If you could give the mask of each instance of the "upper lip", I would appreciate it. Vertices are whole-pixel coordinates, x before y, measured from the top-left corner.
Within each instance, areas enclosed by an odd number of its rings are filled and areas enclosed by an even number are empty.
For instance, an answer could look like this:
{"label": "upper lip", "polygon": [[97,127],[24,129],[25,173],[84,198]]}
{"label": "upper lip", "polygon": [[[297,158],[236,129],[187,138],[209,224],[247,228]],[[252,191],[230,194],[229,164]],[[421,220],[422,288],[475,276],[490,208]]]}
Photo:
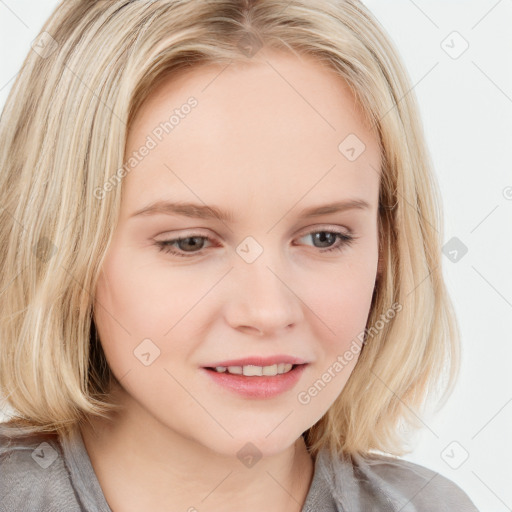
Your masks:
{"label": "upper lip", "polygon": [[225,367],[234,366],[245,366],[249,365],[260,366],[271,366],[275,364],[285,363],[292,364],[305,364],[308,362],[303,359],[297,357],[286,355],[276,355],[267,357],[257,356],[252,356],[244,358],[220,361],[203,366],[206,368],[213,368],[221,366]]}

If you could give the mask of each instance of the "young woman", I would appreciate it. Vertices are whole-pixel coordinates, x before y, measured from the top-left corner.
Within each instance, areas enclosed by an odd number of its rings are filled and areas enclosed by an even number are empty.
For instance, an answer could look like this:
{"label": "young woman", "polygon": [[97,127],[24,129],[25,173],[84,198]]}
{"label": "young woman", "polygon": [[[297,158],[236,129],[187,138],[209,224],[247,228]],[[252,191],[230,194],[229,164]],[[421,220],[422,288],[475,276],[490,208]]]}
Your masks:
{"label": "young woman", "polygon": [[419,428],[421,413],[430,397],[446,399],[453,388],[459,365],[459,334],[441,272],[441,206],[408,77],[383,29],[359,1],[120,0],[93,2],[66,0],[57,7],[25,62],[5,106],[0,123],[0,290],[0,389],[15,413],[2,427],[0,441],[0,510],[175,511],[477,511],[469,498],[457,485],[431,470],[396,458],[407,452],[402,427]]}

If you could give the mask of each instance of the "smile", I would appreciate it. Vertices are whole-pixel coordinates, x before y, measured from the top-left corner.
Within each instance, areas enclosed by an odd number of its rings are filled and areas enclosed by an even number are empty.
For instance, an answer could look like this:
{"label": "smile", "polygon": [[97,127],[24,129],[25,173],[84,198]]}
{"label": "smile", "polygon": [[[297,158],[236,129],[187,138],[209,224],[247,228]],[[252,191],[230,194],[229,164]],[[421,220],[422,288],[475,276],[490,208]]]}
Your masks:
{"label": "smile", "polygon": [[206,368],[201,368],[215,384],[227,391],[246,398],[257,399],[266,399],[274,397],[294,388],[308,365],[307,363],[301,364],[280,363],[276,365],[262,367],[253,365]]}
{"label": "smile", "polygon": [[268,366],[244,365],[246,366],[219,366],[213,369],[214,370],[220,373],[225,373],[248,376],[274,376],[280,374],[289,373],[295,365],[288,363],[281,363]]}

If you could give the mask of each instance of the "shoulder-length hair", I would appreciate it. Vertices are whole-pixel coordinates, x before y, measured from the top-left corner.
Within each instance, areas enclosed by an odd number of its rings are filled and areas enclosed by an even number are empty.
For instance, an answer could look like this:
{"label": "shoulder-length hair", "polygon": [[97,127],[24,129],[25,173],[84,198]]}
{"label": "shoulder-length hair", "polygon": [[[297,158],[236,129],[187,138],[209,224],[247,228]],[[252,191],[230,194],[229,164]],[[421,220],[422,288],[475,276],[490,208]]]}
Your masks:
{"label": "shoulder-length hair", "polygon": [[[324,416],[303,435],[313,456],[324,446],[345,453],[378,451],[399,455],[406,453],[404,430],[422,428],[422,415],[433,396],[442,407],[453,391],[460,365],[460,340],[458,324],[442,277],[442,219],[440,195],[425,142],[419,111],[409,77],[387,33],[359,0],[122,0],[104,1],[62,0],[44,26],[25,61],[9,95],[0,120],[0,388],[13,412],[9,423],[16,432],[66,432],[90,415],[106,416],[116,408],[109,393],[114,378],[108,366],[94,327],[93,306],[96,282],[118,218],[127,132],[138,110],[155,86],[168,76],[206,63],[250,62],[259,46],[312,56],[335,71],[349,85],[379,141],[382,155],[378,220],[380,250],[383,257],[382,274],[377,278],[359,359],[345,387]],[[385,313],[396,308],[400,311],[390,319]]]}

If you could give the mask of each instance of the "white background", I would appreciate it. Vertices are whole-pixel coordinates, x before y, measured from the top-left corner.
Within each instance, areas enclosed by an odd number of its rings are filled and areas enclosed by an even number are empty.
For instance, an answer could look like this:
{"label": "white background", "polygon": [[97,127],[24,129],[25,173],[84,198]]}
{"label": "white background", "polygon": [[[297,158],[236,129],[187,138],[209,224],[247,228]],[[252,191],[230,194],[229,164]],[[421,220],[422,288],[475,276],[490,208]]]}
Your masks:
{"label": "white background", "polygon": [[[426,426],[418,437],[416,449],[404,458],[434,469],[459,484],[482,512],[502,512],[512,509],[512,473],[509,462],[512,458],[512,344],[509,332],[512,316],[512,84],[512,0],[457,1],[453,0],[364,0],[366,4],[389,33],[403,57],[420,104],[424,127],[444,200],[445,222],[445,242],[456,236],[469,250],[455,263],[445,256],[443,266],[447,284],[456,306],[463,337],[463,367],[457,389],[443,410],[434,418],[421,418]],[[45,20],[58,2],[52,0],[0,0],[0,107],[4,103],[21,63]],[[459,56],[465,44],[469,44],[467,50]]]}

